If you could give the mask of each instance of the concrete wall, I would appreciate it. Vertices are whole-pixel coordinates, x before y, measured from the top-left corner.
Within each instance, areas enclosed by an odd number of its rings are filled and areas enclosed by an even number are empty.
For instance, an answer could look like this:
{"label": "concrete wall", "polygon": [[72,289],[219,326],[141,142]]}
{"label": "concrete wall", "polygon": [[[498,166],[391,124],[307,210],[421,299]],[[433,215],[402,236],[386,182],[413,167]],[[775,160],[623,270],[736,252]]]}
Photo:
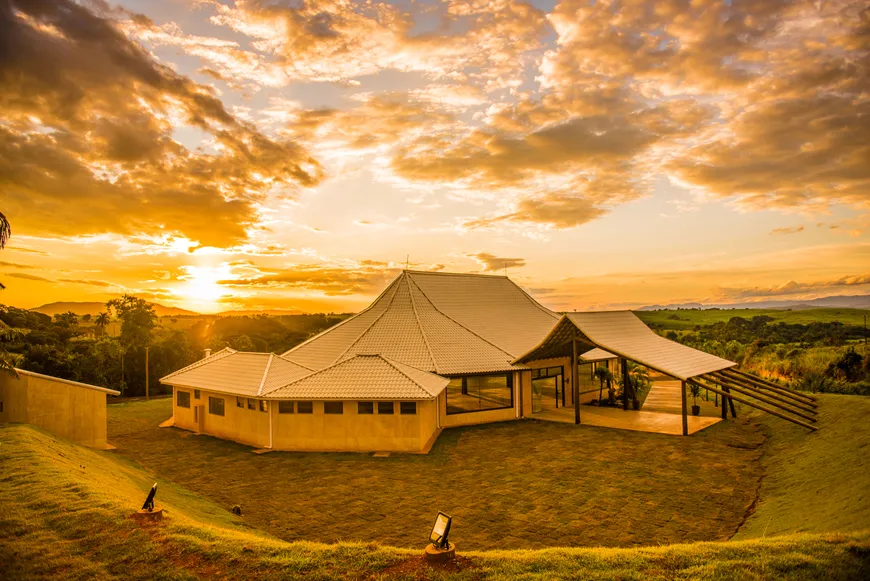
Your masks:
{"label": "concrete wall", "polygon": [[[195,399],[194,390],[178,387],[173,387],[173,414],[175,426],[256,447],[265,448],[270,445],[269,422],[270,413],[259,410],[259,399],[253,398],[256,403],[254,411],[247,408],[247,398],[243,398],[244,408],[237,407],[237,396],[212,391],[200,390],[200,400]],[[224,399],[224,416],[209,413],[209,398]],[[178,391],[190,393],[190,409],[178,405]],[[195,415],[199,416],[198,426],[194,419]],[[198,412],[194,412],[194,406],[200,406]],[[270,411],[273,403],[269,402]]]}
{"label": "concrete wall", "polygon": [[5,373],[0,374],[0,401],[4,410],[0,413],[0,423],[7,422],[29,423],[73,442],[97,449],[107,449],[107,423],[106,400],[107,394],[118,395],[115,391],[20,370],[18,379]]}

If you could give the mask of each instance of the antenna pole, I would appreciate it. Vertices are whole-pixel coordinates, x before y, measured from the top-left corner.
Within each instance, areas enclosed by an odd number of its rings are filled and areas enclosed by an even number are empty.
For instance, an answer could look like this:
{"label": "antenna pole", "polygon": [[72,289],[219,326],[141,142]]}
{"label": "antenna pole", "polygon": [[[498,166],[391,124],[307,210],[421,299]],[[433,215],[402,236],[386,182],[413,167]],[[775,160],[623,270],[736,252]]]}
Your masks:
{"label": "antenna pole", "polygon": [[409,268],[409,254],[407,254],[406,257],[406,270],[410,269]]}

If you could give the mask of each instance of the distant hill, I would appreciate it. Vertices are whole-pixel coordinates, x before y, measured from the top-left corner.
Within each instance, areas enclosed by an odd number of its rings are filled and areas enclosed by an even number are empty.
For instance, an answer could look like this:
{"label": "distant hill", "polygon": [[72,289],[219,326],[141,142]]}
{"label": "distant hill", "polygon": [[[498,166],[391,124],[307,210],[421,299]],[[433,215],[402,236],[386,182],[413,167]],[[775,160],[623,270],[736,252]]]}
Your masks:
{"label": "distant hill", "polygon": [[[80,316],[87,314],[94,315],[106,311],[105,303],[99,302],[53,302],[30,310],[48,315],[53,317],[56,314],[72,312]],[[155,303],[151,303],[153,306],[157,315],[162,317],[167,316],[199,315],[199,313],[175,307],[168,307]]]}
{"label": "distant hill", "polygon": [[707,304],[695,303],[686,303],[662,305],[653,305],[645,306],[634,310],[644,311],[687,309],[793,309],[834,308],[845,308],[870,309],[870,295],[852,295],[848,296],[831,296],[808,300],[770,300],[748,303]]}
{"label": "distant hill", "polygon": [[224,317],[241,316],[255,316],[259,315],[282,316],[307,314],[302,311],[297,309],[268,309],[264,310],[234,310],[219,312],[216,316]]}

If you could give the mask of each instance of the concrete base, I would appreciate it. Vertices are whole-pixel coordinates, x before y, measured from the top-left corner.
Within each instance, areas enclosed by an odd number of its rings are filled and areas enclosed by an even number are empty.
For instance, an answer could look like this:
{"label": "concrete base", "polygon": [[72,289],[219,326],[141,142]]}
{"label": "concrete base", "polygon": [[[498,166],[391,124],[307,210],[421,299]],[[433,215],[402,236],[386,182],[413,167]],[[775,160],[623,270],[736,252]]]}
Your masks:
{"label": "concrete base", "polygon": [[134,519],[140,522],[155,522],[163,520],[163,508],[156,508],[152,511],[142,510],[141,509],[132,515]]}
{"label": "concrete base", "polygon": [[453,543],[449,543],[448,549],[442,549],[431,544],[427,545],[424,551],[424,560],[430,563],[444,563],[451,560],[455,557],[455,546]]}
{"label": "concrete base", "polygon": [[174,416],[173,416],[158,425],[161,428],[174,426],[175,420],[174,421]]}

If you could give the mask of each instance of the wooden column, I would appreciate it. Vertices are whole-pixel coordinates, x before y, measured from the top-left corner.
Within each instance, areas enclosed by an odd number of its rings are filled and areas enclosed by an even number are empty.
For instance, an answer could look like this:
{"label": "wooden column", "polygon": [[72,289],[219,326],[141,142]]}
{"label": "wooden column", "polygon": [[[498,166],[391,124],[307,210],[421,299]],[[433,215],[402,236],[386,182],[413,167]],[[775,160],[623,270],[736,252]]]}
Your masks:
{"label": "wooden column", "polygon": [[[735,406],[733,399],[730,394],[731,394],[731,390],[727,386],[723,386],[724,391],[729,394],[728,401],[729,406],[731,413],[733,419],[737,417],[736,413]],[[726,414],[727,416],[727,409]]]}
{"label": "wooden column", "polygon": [[628,370],[627,359],[623,358],[622,361],[623,388],[623,407],[624,411],[628,411],[629,408],[628,399],[629,382],[630,382],[629,374]]}
{"label": "wooden column", "polygon": [[577,340],[575,335],[572,339],[572,370],[573,396],[575,424],[580,424],[580,391],[579,386],[580,384],[579,377],[578,354],[577,349]]}
{"label": "wooden column", "polygon": [[684,436],[688,436],[687,406],[686,382],[681,380],[681,393],[682,415],[682,432]]}
{"label": "wooden column", "polygon": [[723,420],[727,419],[727,399],[729,399],[725,396],[724,392],[722,392],[721,399],[721,419]]}

